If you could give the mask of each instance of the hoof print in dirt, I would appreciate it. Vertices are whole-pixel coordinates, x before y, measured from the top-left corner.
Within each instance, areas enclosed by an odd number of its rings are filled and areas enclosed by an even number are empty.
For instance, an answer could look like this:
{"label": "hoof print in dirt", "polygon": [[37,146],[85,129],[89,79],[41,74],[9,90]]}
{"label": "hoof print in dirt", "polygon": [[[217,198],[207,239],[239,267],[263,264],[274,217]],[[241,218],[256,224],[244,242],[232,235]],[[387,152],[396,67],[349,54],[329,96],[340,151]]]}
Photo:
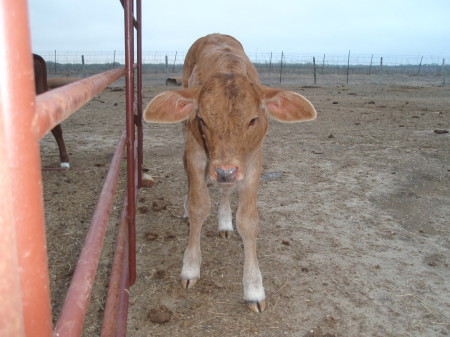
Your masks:
{"label": "hoof print in dirt", "polygon": [[166,278],[168,275],[167,271],[163,270],[158,270],[154,273],[153,277],[156,279],[160,279],[159,280]]}
{"label": "hoof print in dirt", "polygon": [[152,209],[157,212],[159,212],[167,209],[167,203],[163,200],[165,199],[158,199],[160,200],[155,200],[152,204]]}
{"label": "hoof print in dirt", "polygon": [[138,208],[138,210],[140,214],[144,214],[148,213],[149,210],[147,206],[142,206]]}
{"label": "hoof print in dirt", "polygon": [[163,324],[167,323],[171,320],[172,316],[172,312],[167,308],[164,306],[159,307],[161,308],[155,309],[151,309],[148,314],[147,316],[149,321],[153,323],[159,324]]}

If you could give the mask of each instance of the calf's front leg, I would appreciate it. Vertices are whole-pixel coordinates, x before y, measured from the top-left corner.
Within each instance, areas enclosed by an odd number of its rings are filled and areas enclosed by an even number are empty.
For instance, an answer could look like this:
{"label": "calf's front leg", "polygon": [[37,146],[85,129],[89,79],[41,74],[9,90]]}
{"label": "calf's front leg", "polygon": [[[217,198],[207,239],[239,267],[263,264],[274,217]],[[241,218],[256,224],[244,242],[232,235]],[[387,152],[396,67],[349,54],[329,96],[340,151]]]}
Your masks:
{"label": "calf's front leg", "polygon": [[262,276],[259,267],[257,257],[256,241],[259,230],[259,221],[256,203],[257,188],[259,183],[259,177],[249,181],[244,181],[239,190],[239,204],[236,216],[237,229],[243,241],[244,247],[244,264],[243,277],[244,299],[248,305],[249,309],[256,312],[260,312],[264,311],[266,306],[265,297],[265,293],[262,280]]}
{"label": "calf's front leg", "polygon": [[189,235],[188,244],[184,254],[182,271],[181,272],[181,282],[183,287],[187,289],[192,287],[197,283],[200,278],[201,255],[200,240],[202,227],[210,211],[211,204],[207,188],[205,175],[206,163],[206,157],[204,158],[200,155],[194,155],[189,158],[189,153],[186,157],[186,170],[188,177],[188,190],[186,202],[188,210],[189,222]]}

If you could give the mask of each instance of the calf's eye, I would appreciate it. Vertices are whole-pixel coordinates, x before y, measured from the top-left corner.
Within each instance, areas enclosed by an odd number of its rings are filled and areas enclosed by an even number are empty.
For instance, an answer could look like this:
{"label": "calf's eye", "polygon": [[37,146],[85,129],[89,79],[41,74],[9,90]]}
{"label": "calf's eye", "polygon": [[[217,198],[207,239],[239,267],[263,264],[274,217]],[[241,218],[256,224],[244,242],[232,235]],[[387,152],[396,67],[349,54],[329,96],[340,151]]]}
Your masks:
{"label": "calf's eye", "polygon": [[197,122],[198,120],[201,125],[206,127],[207,126],[203,119],[199,116],[198,115],[196,116]]}
{"label": "calf's eye", "polygon": [[248,127],[250,127],[254,125],[255,124],[258,117],[253,118],[250,122],[249,121]]}

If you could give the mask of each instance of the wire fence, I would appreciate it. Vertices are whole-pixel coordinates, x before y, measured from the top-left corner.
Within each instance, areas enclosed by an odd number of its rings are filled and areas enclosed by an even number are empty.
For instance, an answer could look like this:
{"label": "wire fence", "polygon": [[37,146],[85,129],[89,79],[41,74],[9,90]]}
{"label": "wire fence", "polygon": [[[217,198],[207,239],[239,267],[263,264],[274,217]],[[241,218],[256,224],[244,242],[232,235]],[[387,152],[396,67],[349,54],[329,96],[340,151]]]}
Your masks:
{"label": "wire fence", "polygon": [[[392,82],[416,81],[424,84],[439,85],[447,84],[446,78],[450,72],[450,66],[445,63],[450,57],[418,55],[401,55],[353,54],[349,51],[346,55],[309,54],[287,53],[282,52],[252,53],[247,54],[258,70],[263,81],[274,82],[278,81],[286,83],[294,78],[303,77],[302,82],[309,84],[318,84],[333,81],[348,83],[356,81],[371,83],[375,81]],[[125,59],[124,51],[101,52],[82,51],[52,51],[37,51],[47,62],[48,71],[50,76],[84,76],[124,65]],[[186,52],[147,51],[142,54],[144,74],[153,74],[160,78],[171,76],[181,76],[183,64]]]}

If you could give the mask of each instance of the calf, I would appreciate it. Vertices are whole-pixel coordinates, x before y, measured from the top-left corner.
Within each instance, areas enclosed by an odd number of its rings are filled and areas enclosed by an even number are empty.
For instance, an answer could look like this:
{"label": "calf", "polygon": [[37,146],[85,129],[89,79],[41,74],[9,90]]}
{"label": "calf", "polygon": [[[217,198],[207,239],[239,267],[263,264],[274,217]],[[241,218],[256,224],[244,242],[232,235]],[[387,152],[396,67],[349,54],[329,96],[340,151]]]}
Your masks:
{"label": "calf", "polygon": [[[47,72],[46,63],[44,59],[40,56],[34,53],[33,55],[35,82],[36,93],[37,95],[45,92],[49,90],[49,87],[47,79]],[[57,124],[51,131],[58,145],[60,156],[61,168],[70,168],[69,157],[65,145],[63,137],[63,133],[62,128],[60,124]]]}
{"label": "calf", "polygon": [[184,255],[181,279],[183,287],[189,288],[195,285],[200,277],[201,254],[200,245],[201,228],[209,213],[211,204],[207,188],[207,177],[219,184],[222,196],[218,214],[218,226],[221,236],[226,237],[233,232],[232,217],[229,198],[233,189],[237,188],[239,195],[238,209],[236,215],[236,225],[244,245],[244,263],[243,278],[244,298],[251,310],[258,312],[264,311],[266,305],[261,273],[258,265],[256,249],[256,240],[259,229],[259,224],[256,200],[262,168],[262,145],[268,126],[268,117],[284,122],[293,122],[313,120],[316,116],[316,111],[310,102],[299,94],[279,89],[274,89],[261,85],[257,71],[246,55],[241,44],[231,36],[215,34],[198,39],[191,47],[186,56],[182,81],[185,89],[165,92],[155,97],[145,109],[144,118],[148,122],[171,123],[184,121],[185,143],[184,164],[188,179],[188,189],[185,201],[185,216],[189,218],[190,227],[188,245]]}

